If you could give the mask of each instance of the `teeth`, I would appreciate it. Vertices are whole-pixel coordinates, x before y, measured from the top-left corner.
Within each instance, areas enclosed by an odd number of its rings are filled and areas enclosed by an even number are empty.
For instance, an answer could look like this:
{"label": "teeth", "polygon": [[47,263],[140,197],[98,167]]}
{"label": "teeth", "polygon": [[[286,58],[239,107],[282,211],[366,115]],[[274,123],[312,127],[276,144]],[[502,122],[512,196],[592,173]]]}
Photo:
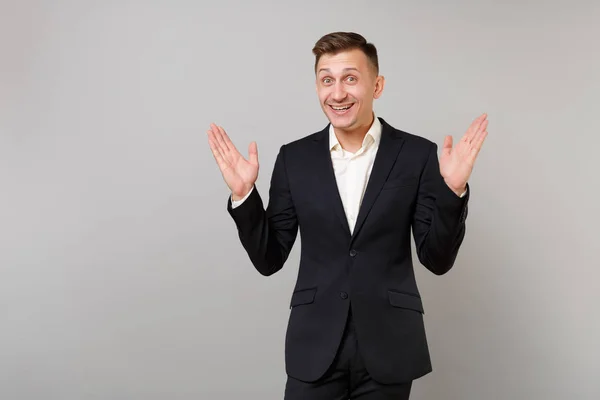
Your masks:
{"label": "teeth", "polygon": [[341,111],[349,109],[352,106],[340,107],[336,107],[332,106],[333,109],[337,111]]}

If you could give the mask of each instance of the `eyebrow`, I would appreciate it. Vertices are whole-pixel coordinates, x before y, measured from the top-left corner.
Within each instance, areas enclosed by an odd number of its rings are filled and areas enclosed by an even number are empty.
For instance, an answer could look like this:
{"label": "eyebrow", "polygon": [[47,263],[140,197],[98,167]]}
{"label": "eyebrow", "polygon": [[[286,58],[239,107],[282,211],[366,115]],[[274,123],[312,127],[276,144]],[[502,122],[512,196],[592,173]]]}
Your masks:
{"label": "eyebrow", "polygon": [[[348,68],[344,68],[343,72],[352,71],[360,72],[357,68],[353,67],[350,67]],[[318,73],[323,72],[330,72],[332,71],[328,68],[322,68],[320,69],[319,69]]]}

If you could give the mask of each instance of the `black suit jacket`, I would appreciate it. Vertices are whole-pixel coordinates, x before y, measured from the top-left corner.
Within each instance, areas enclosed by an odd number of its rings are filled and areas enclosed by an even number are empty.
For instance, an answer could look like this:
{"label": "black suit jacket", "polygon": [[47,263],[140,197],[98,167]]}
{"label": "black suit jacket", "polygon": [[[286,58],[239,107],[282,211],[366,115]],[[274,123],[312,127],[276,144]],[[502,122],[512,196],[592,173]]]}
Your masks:
{"label": "black suit jacket", "polygon": [[257,186],[243,204],[233,209],[229,198],[227,208],[237,227],[240,240],[255,268],[265,276],[273,274],[282,268],[300,231],[301,252],[298,276],[290,304],[291,310],[285,341],[286,373],[303,381],[315,381],[324,374],[332,362],[341,340],[350,306],[353,314],[358,342],[368,371],[373,378],[382,383],[402,383],[418,378],[432,371],[423,318],[424,309],[415,279],[411,251],[411,227],[414,237],[419,261],[434,274],[442,275],[452,267],[465,234],[465,223],[470,188],[462,199],[449,189],[440,175],[436,144],[424,138],[395,129],[382,118],[382,136],[353,234],[350,231],[337,187],[329,149],[328,128],[282,146],[276,159],[270,185],[268,206],[265,211]]}

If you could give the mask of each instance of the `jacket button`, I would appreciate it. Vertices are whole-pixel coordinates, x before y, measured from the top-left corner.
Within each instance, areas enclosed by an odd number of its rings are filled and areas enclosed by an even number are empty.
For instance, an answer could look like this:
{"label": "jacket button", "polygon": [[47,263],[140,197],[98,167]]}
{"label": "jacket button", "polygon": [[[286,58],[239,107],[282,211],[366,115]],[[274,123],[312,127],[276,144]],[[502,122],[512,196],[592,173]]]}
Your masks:
{"label": "jacket button", "polygon": [[350,254],[351,257],[355,257],[357,253],[356,250],[352,249],[354,250],[351,250],[349,254]]}
{"label": "jacket button", "polygon": [[348,294],[346,292],[342,292],[341,291],[340,296],[342,299],[346,299],[348,298]]}

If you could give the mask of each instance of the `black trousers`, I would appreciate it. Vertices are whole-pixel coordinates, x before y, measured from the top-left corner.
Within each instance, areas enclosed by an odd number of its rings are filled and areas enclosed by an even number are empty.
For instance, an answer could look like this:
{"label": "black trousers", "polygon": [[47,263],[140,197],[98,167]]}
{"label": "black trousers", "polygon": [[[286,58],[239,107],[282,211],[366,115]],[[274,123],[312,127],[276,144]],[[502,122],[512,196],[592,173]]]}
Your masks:
{"label": "black trousers", "polygon": [[401,400],[408,400],[413,382],[400,385],[385,385],[372,380],[365,368],[358,344],[351,311],[350,313],[343,339],[335,359],[325,376],[316,382],[304,382],[288,376],[285,388],[284,400],[346,400],[350,399],[369,400],[382,400],[386,399]]}

